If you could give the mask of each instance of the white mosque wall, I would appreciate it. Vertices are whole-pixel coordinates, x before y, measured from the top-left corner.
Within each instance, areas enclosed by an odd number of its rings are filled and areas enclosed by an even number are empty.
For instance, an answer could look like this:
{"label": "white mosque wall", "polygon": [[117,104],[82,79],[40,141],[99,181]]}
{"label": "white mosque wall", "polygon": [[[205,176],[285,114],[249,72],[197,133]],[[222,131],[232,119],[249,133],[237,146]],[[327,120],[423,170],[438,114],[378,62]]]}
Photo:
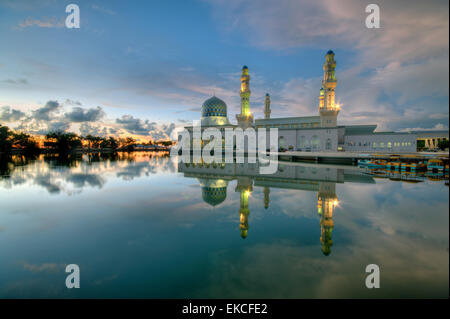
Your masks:
{"label": "white mosque wall", "polygon": [[388,134],[384,133],[382,134],[358,135],[351,135],[345,136],[344,149],[345,151],[354,152],[366,152],[389,153],[409,153],[416,152],[417,148],[417,135],[405,133],[405,134],[396,133]]}
{"label": "white mosque wall", "polygon": [[[278,129],[278,140],[279,148],[294,151],[337,151],[338,145],[338,128],[322,128],[318,129]],[[266,149],[269,149],[269,135],[267,131],[266,136]]]}

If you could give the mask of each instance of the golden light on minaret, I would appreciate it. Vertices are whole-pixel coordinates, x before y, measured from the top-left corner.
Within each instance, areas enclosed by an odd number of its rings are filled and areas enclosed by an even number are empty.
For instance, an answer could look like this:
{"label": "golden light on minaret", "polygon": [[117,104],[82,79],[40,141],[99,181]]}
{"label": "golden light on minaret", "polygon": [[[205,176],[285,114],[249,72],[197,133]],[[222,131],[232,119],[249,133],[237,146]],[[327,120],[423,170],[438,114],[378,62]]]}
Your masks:
{"label": "golden light on minaret", "polygon": [[236,191],[240,192],[240,201],[239,216],[240,224],[239,228],[240,228],[241,236],[243,239],[247,238],[249,225],[248,220],[250,212],[248,207],[249,199],[251,195],[252,187],[252,180],[248,178],[239,178],[238,183],[236,187]]}
{"label": "golden light on minaret", "polygon": [[321,237],[320,235],[321,248],[324,255],[328,256],[331,252],[331,246],[333,245],[332,236],[332,231],[334,227],[333,217],[334,209],[338,206],[339,202],[335,193],[335,183],[327,182],[322,182],[319,187],[318,198],[318,202],[317,207],[320,217]]}
{"label": "golden light on minaret", "polygon": [[253,116],[250,110],[249,100],[251,95],[250,86],[250,79],[249,70],[247,66],[242,67],[242,73],[240,78],[241,82],[240,96],[241,98],[241,113],[236,116],[238,123],[239,127],[244,129],[252,126],[253,122]]}
{"label": "golden light on minaret", "polygon": [[321,127],[337,127],[337,117],[340,110],[341,104],[336,104],[335,99],[335,90],[337,83],[335,75],[336,62],[334,59],[335,53],[330,49],[325,56],[325,61],[323,66],[324,76],[323,74],[322,86],[320,90],[319,101],[319,110],[321,121]]}

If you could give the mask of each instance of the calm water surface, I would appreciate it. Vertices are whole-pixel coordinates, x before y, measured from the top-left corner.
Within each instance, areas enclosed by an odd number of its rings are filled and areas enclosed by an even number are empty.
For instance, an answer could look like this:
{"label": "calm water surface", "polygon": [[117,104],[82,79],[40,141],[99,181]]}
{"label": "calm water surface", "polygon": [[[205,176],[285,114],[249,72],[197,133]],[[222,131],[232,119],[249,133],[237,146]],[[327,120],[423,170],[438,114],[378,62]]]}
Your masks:
{"label": "calm water surface", "polygon": [[[380,178],[359,172],[352,167],[342,168],[297,163],[280,165],[275,176],[259,175],[256,165],[234,164],[214,166],[178,164],[170,158],[150,153],[133,153],[111,157],[89,156],[68,159],[42,157],[32,160],[16,158],[0,166],[0,298],[88,297],[209,298],[316,298],[449,297],[449,191],[443,180],[424,178],[415,183]],[[381,269],[381,288],[368,290],[365,286],[365,266],[376,263]],[[79,264],[81,272],[81,289],[65,288],[66,264]]]}

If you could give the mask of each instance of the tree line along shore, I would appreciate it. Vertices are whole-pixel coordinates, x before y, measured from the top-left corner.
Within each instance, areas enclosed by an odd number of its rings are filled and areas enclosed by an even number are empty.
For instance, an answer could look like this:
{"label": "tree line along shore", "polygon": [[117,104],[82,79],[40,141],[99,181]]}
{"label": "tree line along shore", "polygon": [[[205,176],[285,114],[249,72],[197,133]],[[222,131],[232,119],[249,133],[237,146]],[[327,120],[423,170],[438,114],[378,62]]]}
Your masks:
{"label": "tree line along shore", "polygon": [[72,132],[64,132],[56,131],[47,133],[42,139],[23,132],[17,132],[7,127],[0,124],[0,155],[30,154],[51,153],[65,154],[82,153],[99,152],[140,151],[168,151],[175,142],[169,141],[162,141],[139,144],[133,137],[121,137],[117,138],[112,136],[108,137],[95,136],[91,135],[81,136]]}

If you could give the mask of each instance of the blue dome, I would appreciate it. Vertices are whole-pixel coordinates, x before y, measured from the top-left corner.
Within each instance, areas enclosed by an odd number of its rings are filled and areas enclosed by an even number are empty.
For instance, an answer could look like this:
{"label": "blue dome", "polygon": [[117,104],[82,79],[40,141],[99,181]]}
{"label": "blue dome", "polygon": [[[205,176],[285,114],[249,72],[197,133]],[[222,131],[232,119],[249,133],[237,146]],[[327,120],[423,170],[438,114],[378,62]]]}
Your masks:
{"label": "blue dome", "polygon": [[216,206],[220,204],[226,199],[227,193],[227,188],[226,186],[222,187],[209,187],[205,186],[203,187],[202,188],[202,197],[205,202],[212,206]]}
{"label": "blue dome", "polygon": [[214,96],[204,102],[202,108],[202,117],[226,117],[227,115],[227,107],[226,103],[222,100]]}
{"label": "blue dome", "polygon": [[243,69],[247,69],[249,68],[245,65],[244,64]]}
{"label": "blue dome", "polygon": [[327,55],[329,54],[333,54],[335,53],[331,50],[330,49],[327,53]]}
{"label": "blue dome", "polygon": [[205,202],[212,206],[216,206],[224,202],[227,196],[227,188],[228,182],[224,180],[220,179],[199,179],[200,185],[201,185],[202,197]]}

